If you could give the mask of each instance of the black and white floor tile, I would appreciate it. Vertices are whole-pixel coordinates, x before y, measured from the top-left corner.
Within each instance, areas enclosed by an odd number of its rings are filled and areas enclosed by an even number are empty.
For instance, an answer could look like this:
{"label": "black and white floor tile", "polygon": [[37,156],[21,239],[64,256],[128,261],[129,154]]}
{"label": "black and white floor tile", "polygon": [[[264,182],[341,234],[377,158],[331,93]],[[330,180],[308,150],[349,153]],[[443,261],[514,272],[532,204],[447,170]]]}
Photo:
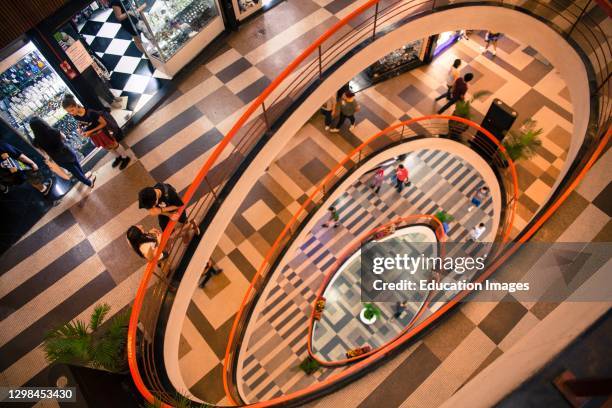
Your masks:
{"label": "black and white floor tile", "polygon": [[103,9],[93,14],[88,21],[78,27],[82,36],[111,74],[110,80],[112,93],[119,97],[127,97],[127,102],[124,109],[130,112],[136,112],[149,101],[151,97],[170,81],[167,76],[157,70],[149,60],[136,46],[128,32],[124,30],[113,14],[111,9]]}

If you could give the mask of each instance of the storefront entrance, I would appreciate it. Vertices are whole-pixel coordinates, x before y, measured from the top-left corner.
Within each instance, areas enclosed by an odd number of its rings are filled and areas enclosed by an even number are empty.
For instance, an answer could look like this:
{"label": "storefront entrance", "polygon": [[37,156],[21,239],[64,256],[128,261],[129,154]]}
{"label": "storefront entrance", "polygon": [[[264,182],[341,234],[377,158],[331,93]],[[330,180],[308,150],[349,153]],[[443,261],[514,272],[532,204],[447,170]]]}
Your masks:
{"label": "storefront entrance", "polygon": [[[170,81],[168,77],[156,69],[150,61],[136,46],[131,34],[118,22],[111,7],[107,7],[100,1],[95,1],[73,16],[72,22],[76,27],[81,38],[104,66],[108,72],[111,91],[115,96],[124,98],[123,114],[131,115],[142,109],[153,96],[165,85]],[[114,115],[120,124],[119,117],[124,115]]]}

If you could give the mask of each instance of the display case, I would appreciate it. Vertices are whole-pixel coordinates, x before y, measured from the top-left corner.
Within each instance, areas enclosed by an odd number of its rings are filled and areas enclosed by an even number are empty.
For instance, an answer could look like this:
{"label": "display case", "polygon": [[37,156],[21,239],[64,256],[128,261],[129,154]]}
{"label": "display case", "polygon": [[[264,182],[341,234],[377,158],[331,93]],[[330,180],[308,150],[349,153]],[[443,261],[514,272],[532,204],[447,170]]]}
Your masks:
{"label": "display case", "polygon": [[264,0],[232,0],[232,4],[234,9],[235,17],[240,21],[251,15],[262,8],[264,4]]}
{"label": "display case", "polygon": [[[224,30],[223,20],[219,12],[219,8],[216,0],[154,0],[140,1],[122,0],[132,23],[139,32],[148,55],[155,66],[169,76],[173,76],[192,59],[213,39]],[[147,4],[143,11],[136,12],[141,4]]]}
{"label": "display case", "polygon": [[31,141],[33,137],[29,125],[30,119],[36,115],[62,132],[82,163],[95,148],[89,139],[81,136],[77,131],[77,122],[61,107],[61,101],[66,93],[71,93],[67,85],[48,63],[31,41],[0,63],[0,115],[4,121],[19,133]]}
{"label": "display case", "polygon": [[424,40],[419,39],[404,46],[388,54],[369,67],[365,72],[373,83],[387,79],[414,68],[422,63],[422,55]]}

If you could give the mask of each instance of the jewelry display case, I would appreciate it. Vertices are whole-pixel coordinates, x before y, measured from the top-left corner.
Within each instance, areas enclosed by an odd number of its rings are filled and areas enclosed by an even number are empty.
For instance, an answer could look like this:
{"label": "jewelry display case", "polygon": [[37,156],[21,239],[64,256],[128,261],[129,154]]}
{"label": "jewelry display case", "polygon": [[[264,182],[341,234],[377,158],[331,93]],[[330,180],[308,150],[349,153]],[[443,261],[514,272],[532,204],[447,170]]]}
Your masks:
{"label": "jewelry display case", "polygon": [[[211,41],[224,30],[224,23],[216,0],[154,0],[140,1],[122,0],[132,22],[140,34],[147,53],[155,67],[169,76],[173,76],[192,59]],[[141,13],[135,11],[142,3],[147,5]]]}

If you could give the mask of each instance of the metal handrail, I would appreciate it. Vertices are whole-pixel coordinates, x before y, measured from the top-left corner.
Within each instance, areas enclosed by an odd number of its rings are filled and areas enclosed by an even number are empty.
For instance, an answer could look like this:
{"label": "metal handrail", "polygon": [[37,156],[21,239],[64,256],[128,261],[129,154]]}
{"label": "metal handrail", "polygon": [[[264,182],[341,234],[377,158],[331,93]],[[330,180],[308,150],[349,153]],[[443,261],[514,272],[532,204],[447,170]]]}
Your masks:
{"label": "metal handrail", "polygon": [[[593,68],[593,95],[599,106],[595,129],[591,131],[591,141],[584,144],[585,150],[583,157],[591,157],[607,134],[612,106],[610,99],[610,71],[606,63],[612,53],[610,45],[604,32],[587,12],[595,6],[595,2],[579,1],[569,5],[556,1],[487,1],[476,3],[459,0],[452,6],[440,6],[441,1],[398,1],[379,9],[379,0],[370,0],[337,23],[310,46],[281,73],[247,109],[217,147],[201,169],[183,197],[190,213],[190,219],[200,222],[221,199],[219,195],[242,161],[267,134],[280,115],[307,90],[321,79],[324,73],[344,57],[358,44],[393,28],[396,20],[439,8],[478,4],[513,7],[532,14],[557,28],[567,39],[584,48]],[[151,401],[155,398],[149,387],[153,388],[162,400],[172,402],[174,398],[165,391],[154,363],[154,337],[161,307],[173,280],[175,268],[187,248],[179,239],[168,245],[176,227],[176,221],[170,221],[162,236],[161,242],[153,260],[147,265],[133,305],[128,334],[128,361],[135,384],[146,400]],[[168,249],[169,255],[162,269],[157,271],[157,260],[164,249]],[[349,22],[355,25],[346,34],[334,38]],[[140,374],[141,370],[145,373],[147,385]],[[587,168],[588,162],[582,162],[582,169]],[[359,24],[354,23],[358,18],[363,19]]]}
{"label": "metal handrail", "polygon": [[[505,219],[501,221],[499,240],[503,245],[509,243],[517,204],[518,190],[518,178],[514,164],[504,148],[490,132],[472,121],[458,117],[442,115],[432,115],[407,120],[388,127],[369,138],[339,161],[315,188],[278,235],[253,278],[236,315],[229,337],[224,360],[223,382],[227,398],[236,405],[235,396],[239,396],[238,392],[230,388],[231,383],[230,379],[237,357],[240,339],[248,321],[248,316],[259,294],[259,289],[265,286],[268,276],[286,245],[292,240],[298,231],[297,227],[306,220],[308,215],[313,212],[328,199],[329,194],[343,178],[382,150],[399,143],[426,137],[434,138],[449,133],[449,122],[463,123],[467,128],[461,135],[463,143],[474,145],[490,158],[490,164],[504,183],[501,207],[510,210]],[[479,142],[482,138],[486,139],[490,144]],[[498,252],[491,254],[490,259],[494,259]]]}

